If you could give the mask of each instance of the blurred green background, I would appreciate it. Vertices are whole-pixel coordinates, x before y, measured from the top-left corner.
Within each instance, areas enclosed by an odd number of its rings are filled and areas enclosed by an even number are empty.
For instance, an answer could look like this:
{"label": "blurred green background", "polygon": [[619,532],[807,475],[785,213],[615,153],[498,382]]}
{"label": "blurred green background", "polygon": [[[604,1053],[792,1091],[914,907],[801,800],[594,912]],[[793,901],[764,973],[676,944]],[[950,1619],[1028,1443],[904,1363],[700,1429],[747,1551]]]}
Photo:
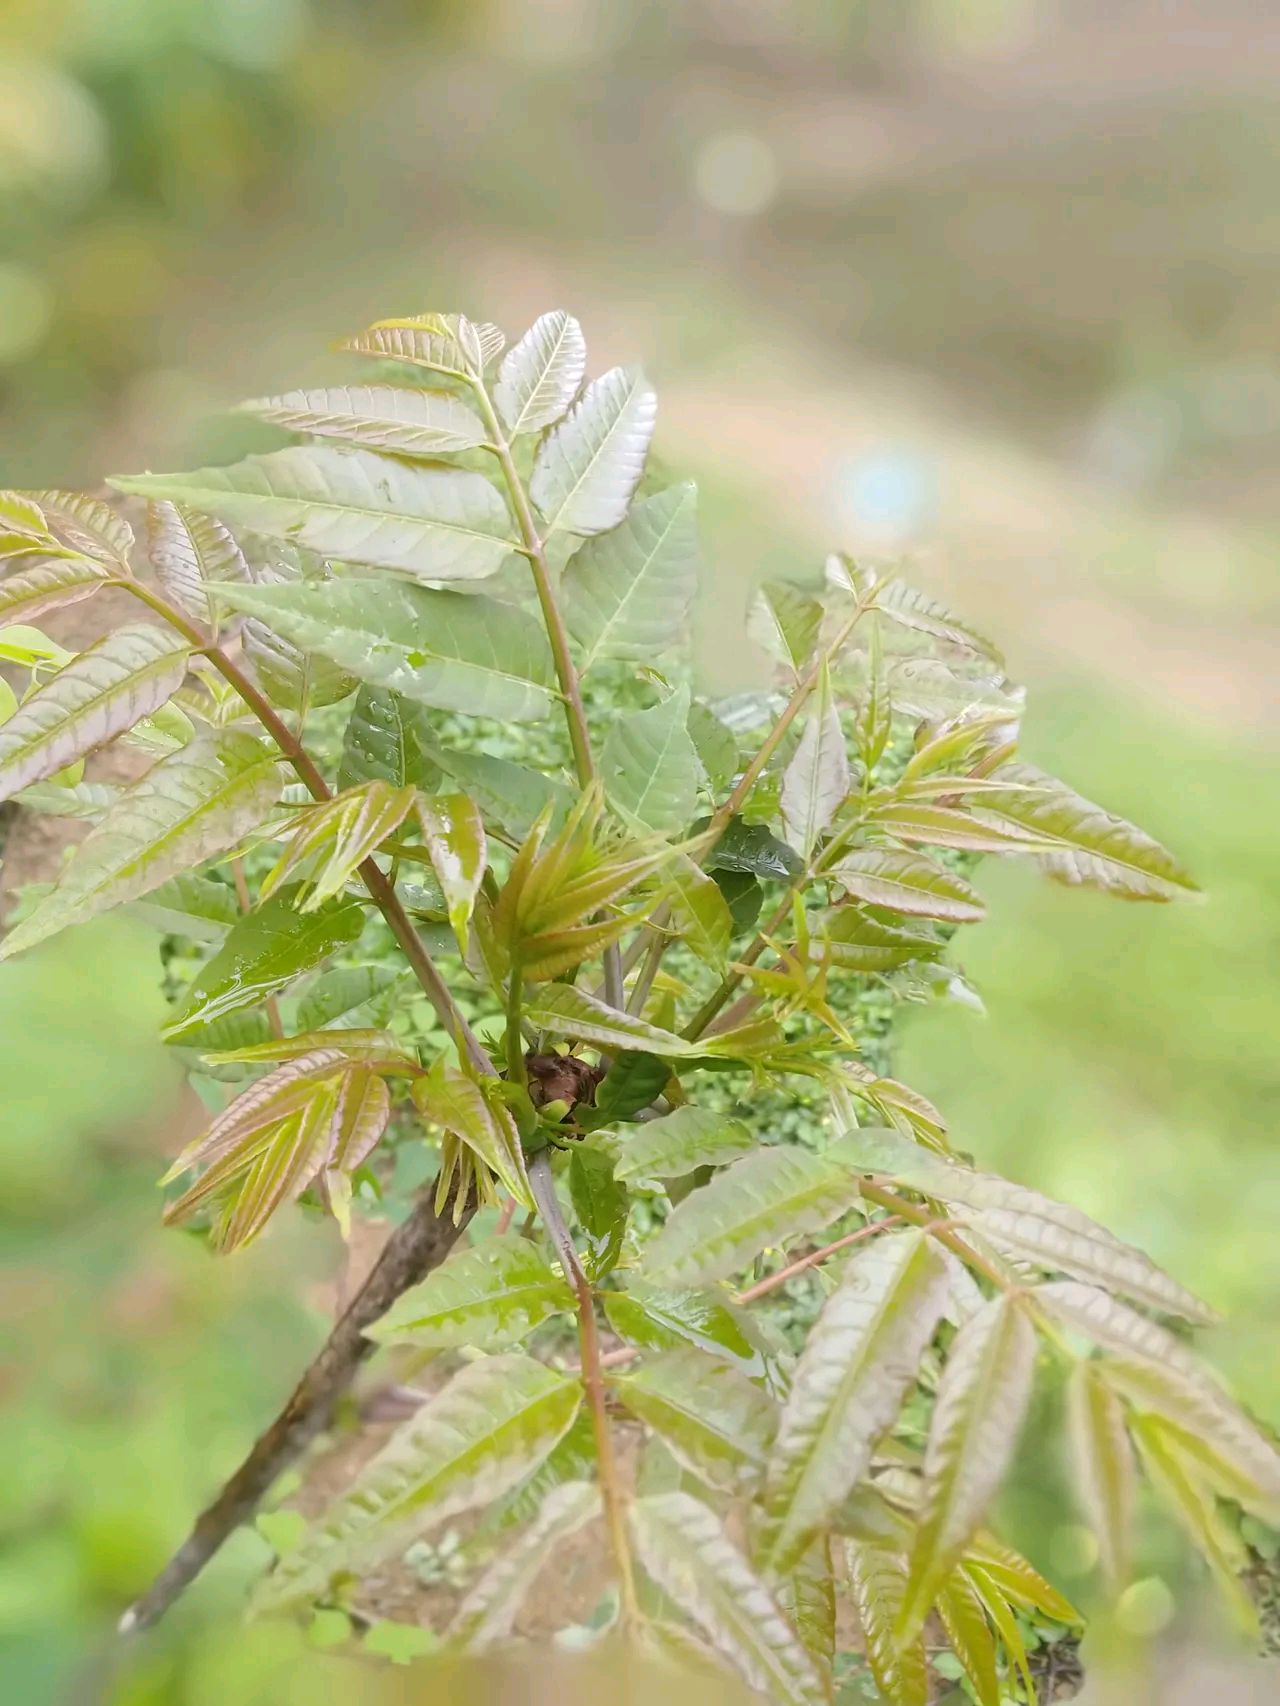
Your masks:
{"label": "blurred green background", "polygon": [[[659,453],[701,480],[709,583],[700,614],[700,666],[713,684],[743,681],[739,618],[752,583],[768,574],[810,574],[827,547],[919,555],[918,578],[993,630],[1032,689],[1028,754],[1167,840],[1200,876],[1206,901],[1182,909],[1132,908],[1039,885],[1019,870],[982,871],[992,917],[963,947],[990,1016],[932,1010],[907,1022],[898,1069],[950,1114],[957,1141],[986,1163],[1081,1203],[1199,1288],[1229,1315],[1211,1349],[1245,1399],[1280,1418],[1275,1342],[1280,1184],[1273,1132],[1280,1014],[1280,801],[1275,760],[1280,411],[1279,19],[1252,0],[688,0],[668,7],[621,0],[5,0],[0,9],[0,485],[94,485],[105,472],[225,458],[244,441],[227,405],[325,371],[332,340],[381,314],[458,307],[517,330],[548,306],[582,318],[597,367],[640,356],[659,384]],[[305,1276],[333,1267],[333,1246],[295,1226],[216,1270],[189,1239],[159,1232],[152,1182],[187,1113],[157,1045],[154,946],[123,927],[106,927],[0,972],[7,1416],[0,1422],[0,1657],[13,1699],[196,1705],[259,1696],[211,1660],[225,1645],[188,1611],[128,1681],[111,1682],[100,1634],[268,1414],[324,1327]],[[256,1544],[247,1536],[201,1603],[225,1606]],[[28,854],[8,882],[41,876]]]}

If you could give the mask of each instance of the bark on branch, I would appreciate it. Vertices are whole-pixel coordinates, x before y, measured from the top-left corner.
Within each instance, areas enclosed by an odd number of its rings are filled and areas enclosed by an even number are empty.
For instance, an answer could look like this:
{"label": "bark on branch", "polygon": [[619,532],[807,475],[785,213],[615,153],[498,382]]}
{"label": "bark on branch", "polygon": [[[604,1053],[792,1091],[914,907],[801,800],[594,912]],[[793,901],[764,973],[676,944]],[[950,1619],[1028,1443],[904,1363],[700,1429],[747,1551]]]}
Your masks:
{"label": "bark on branch", "polygon": [[435,1181],[417,1195],[412,1213],[392,1234],[375,1265],[280,1412],[218,1494],[198,1518],[191,1533],[145,1593],[120,1618],[119,1633],[128,1635],[153,1625],[192,1582],[236,1528],[250,1519],[270,1486],[329,1422],[336,1404],[375,1345],[363,1334],[404,1291],[442,1263],[473,1212],[470,1204],[456,1227],[450,1210],[441,1216],[434,1212]]}

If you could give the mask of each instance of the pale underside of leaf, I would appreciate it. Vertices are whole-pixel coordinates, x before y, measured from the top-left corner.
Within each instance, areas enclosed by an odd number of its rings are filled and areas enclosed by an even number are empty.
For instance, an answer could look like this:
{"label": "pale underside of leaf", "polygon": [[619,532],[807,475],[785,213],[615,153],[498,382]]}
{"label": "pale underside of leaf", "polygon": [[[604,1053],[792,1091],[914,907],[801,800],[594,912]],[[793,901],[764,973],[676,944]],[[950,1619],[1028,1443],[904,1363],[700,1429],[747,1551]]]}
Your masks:
{"label": "pale underside of leaf", "polygon": [[567,985],[551,984],[532,993],[526,1002],[526,1016],[531,1022],[560,1036],[575,1038],[607,1048],[644,1050],[663,1056],[675,1057],[700,1052],[700,1048],[638,1017],[617,1011],[583,991]]}
{"label": "pale underside of leaf", "polygon": [[157,765],[117,802],[82,844],[51,895],[3,941],[0,958],[19,951],[69,925],[139,897],[235,845],[272,811],[283,783],[276,753],[245,733],[229,730],[204,734]]}
{"label": "pale underside of leaf", "polygon": [[88,597],[101,586],[107,572],[100,564],[83,560],[52,560],[36,563],[0,581],[0,627],[16,623],[26,624],[47,610],[66,606]]}
{"label": "pale underside of leaf", "polygon": [[462,468],[418,465],[368,450],[321,445],[300,445],[242,461],[227,468],[205,468],[188,474],[124,476],[112,482],[118,489],[148,498],[163,498],[214,514],[228,523],[315,550],[333,559],[398,569],[424,580],[476,579],[493,573],[513,548],[510,517],[499,493],[482,475]]}
{"label": "pale underside of leaf", "polygon": [[141,624],[118,629],[72,660],[16,711],[0,729],[0,800],[50,776],[99,747],[160,708],[180,686],[186,673],[190,643],[152,626]]}
{"label": "pale underside of leaf", "polygon": [[493,390],[497,410],[511,438],[538,431],[559,419],[575,396],[586,369],[586,344],[578,321],[561,310],[542,315],[504,357]]}
{"label": "pale underside of leaf", "polygon": [[879,1237],[850,1261],[837,1289],[827,1301],[810,1333],[794,1376],[770,1462],[764,1501],[768,1555],[775,1571],[787,1570],[867,1471],[875,1443],[892,1422],[917,1376],[920,1362],[941,1317],[948,1295],[947,1268],[932,1242],[915,1231]]}
{"label": "pale underside of leaf", "polygon": [[639,371],[614,368],[593,382],[540,448],[530,480],[530,495],[543,516],[548,534],[560,530],[582,534],[597,534],[617,525],[624,516],[642,472],[656,418],[657,399]]}
{"label": "pale underside of leaf", "polygon": [[729,1540],[713,1512],[686,1494],[677,1492],[641,1498],[630,1506],[629,1517],[636,1548],[647,1572],[749,1684],[771,1700],[797,1706],[822,1700],[821,1679],[770,1592]]}
{"label": "pale underside of leaf", "polygon": [[518,1354],[506,1354],[471,1363],[414,1415],[361,1472],[354,1486],[315,1524],[307,1538],[264,1580],[257,1597],[257,1610],[270,1610],[318,1591],[337,1570],[366,1569],[402,1548],[408,1539],[462,1511],[498,1498],[542,1462],[571,1426],[582,1396],[580,1384]]}
{"label": "pale underside of leaf", "polygon": [[483,422],[467,404],[447,392],[380,384],[295,390],[278,396],[251,400],[239,406],[241,410],[298,433],[336,439],[362,447],[412,457],[430,457],[482,445],[487,436]]}

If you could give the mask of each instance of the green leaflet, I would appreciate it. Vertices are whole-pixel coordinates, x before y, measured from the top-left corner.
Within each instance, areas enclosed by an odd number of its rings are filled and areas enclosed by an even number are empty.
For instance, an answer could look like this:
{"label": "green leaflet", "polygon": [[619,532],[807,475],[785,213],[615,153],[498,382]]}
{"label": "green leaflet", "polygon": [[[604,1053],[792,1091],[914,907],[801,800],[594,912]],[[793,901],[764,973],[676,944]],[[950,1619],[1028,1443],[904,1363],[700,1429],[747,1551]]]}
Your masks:
{"label": "green leaflet", "polygon": [[895,1626],[899,1618],[906,1584],[906,1568],[898,1554],[876,1547],[852,1542],[848,1548],[849,1573],[866,1659],[877,1687],[890,1706],[926,1706],[929,1695],[929,1675],[923,1640],[918,1635],[903,1645],[895,1638]]}
{"label": "green leaflet", "polygon": [[611,1384],[626,1407],[663,1437],[675,1458],[707,1485],[725,1492],[743,1492],[761,1478],[777,1423],[777,1404],[736,1365],[688,1345],[642,1361],[634,1371],[611,1377]]}
{"label": "green leaflet", "polygon": [[715,878],[709,876],[687,855],[674,853],[666,874],[670,906],[688,948],[701,960],[719,970],[724,970],[734,929],[734,921],[730,906]]}
{"label": "green leaflet", "polygon": [[654,1282],[675,1287],[697,1286],[733,1274],[765,1249],[795,1235],[824,1228],[858,1198],[858,1179],[851,1170],[805,1150],[780,1147],[760,1150],[745,1156],[681,1202],[645,1250],[640,1270]]}
{"label": "green leaflet", "polygon": [[341,1020],[345,1026],[360,1025],[387,1018],[393,993],[407,974],[393,967],[363,966],[335,969],[322,974],[307,990],[297,1007],[296,1024],[302,1032],[321,1030]]}
{"label": "green leaflet", "polygon": [[359,679],[425,705],[511,721],[532,721],[547,714],[551,706],[552,663],[544,636],[519,611],[483,597],[431,589],[382,577],[348,577],[316,586],[218,586],[217,595],[232,607],[257,616],[296,645],[330,659]]}
{"label": "green leaflet", "polygon": [[790,845],[806,860],[819,837],[828,827],[850,790],[851,776],[840,719],[832,693],[828,669],[823,664],[817,688],[797,748],[783,776],[781,802],[783,821]]}
{"label": "green leaflet", "polygon": [[688,689],[681,689],[646,711],[631,713],[612,722],[601,752],[601,773],[609,803],[633,828],[675,836],[681,832],[694,814],[701,768],[687,726],[690,704]]}
{"label": "green leaflet", "polygon": [[1002,1706],[995,1641],[983,1605],[970,1580],[961,1570],[955,1570],[939,1592],[936,1608],[952,1647],[972,1685],[979,1706]]}
{"label": "green leaflet", "polygon": [[55,534],[66,541],[72,548],[95,558],[113,570],[127,563],[134,543],[134,535],[128,522],[106,502],[82,493],[59,490],[40,490],[15,495],[38,505]]}
{"label": "green leaflet", "polygon": [[368,1333],[381,1342],[406,1343],[433,1350],[474,1346],[490,1351],[521,1341],[552,1314],[572,1308],[574,1300],[563,1278],[553,1271],[534,1245],[517,1237],[496,1236],[454,1254],[438,1269],[402,1295]]}
{"label": "green leaflet", "polygon": [[155,766],[117,802],[81,845],[51,895],[0,944],[0,959],[17,952],[72,924],[161,888],[170,878],[185,882],[192,867],[234,846],[269,814],[281,790],[281,773],[276,753],[246,733],[225,729],[202,735]]}
{"label": "green leaflet", "polygon": [[425,708],[384,688],[362,686],[357,694],[344,734],[339,788],[346,788],[362,781],[384,780],[396,787],[410,785],[426,790],[433,789],[439,774],[428,752],[430,734]]}
{"label": "green leaflet", "polygon": [[414,316],[388,318],[377,322],[366,331],[343,342],[342,348],[361,354],[399,360],[458,378],[479,374],[503,347],[503,336],[494,326],[474,323],[461,314],[431,312]]}
{"label": "green leaflet", "polygon": [[638,1017],[618,1011],[575,987],[554,983],[539,988],[530,994],[525,1003],[525,1015],[533,1023],[557,1035],[595,1044],[606,1049],[637,1049],[668,1057],[704,1053],[706,1045],[695,1045]]}
{"label": "green leaflet", "polygon": [[429,757],[458,788],[472,797],[487,820],[515,840],[523,840],[544,810],[551,809],[549,829],[556,830],[574,801],[568,788],[535,770],[482,752],[463,752],[428,746]]}
{"label": "green leaflet", "polygon": [[143,917],[157,929],[195,940],[219,941],[241,915],[233,885],[190,871],[183,871],[161,883],[133,906],[133,915]]}
{"label": "green leaflet", "polygon": [[685,1493],[675,1492],[636,1499],[628,1511],[632,1534],[646,1571],[750,1685],[772,1701],[808,1706],[823,1699],[822,1680],[770,1591],[726,1536],[715,1514]]}
{"label": "green leaflet", "polygon": [[582,534],[600,533],[621,523],[642,473],[656,417],[656,398],[639,371],[614,368],[589,384],[578,401],[540,447],[529,483],[530,496],[544,518],[546,534],[561,530]]}
{"label": "green leaflet", "polygon": [[614,1175],[623,1181],[652,1180],[682,1176],[703,1165],[722,1165],[752,1150],[755,1141],[746,1125],[724,1114],[687,1105],[661,1118],[638,1126],[623,1139],[614,1166]]}
{"label": "green leaflet", "polygon": [[511,438],[540,430],[558,420],[572,401],[585,374],[586,346],[579,322],[561,310],[542,315],[504,357],[493,387],[493,397],[499,416]]}
{"label": "green leaflet", "polygon": [[976,654],[999,666],[1004,662],[1000,653],[990,642],[960,618],[919,591],[900,581],[894,579],[878,591],[873,608],[894,623]]}
{"label": "green leaflet", "polygon": [[816,644],[823,616],[823,608],[817,599],[787,582],[767,581],[757,591],[748,610],[746,633],[774,658],[799,674],[809,662]]}
{"label": "green leaflet", "polygon": [[310,912],[341,894],[356,871],[402,823],[415,804],[415,791],[409,787],[396,788],[384,781],[364,782],[302,812],[280,858],[262,881],[259,898],[266,900],[279,889],[286,877],[306,872],[294,893],[300,911]]}
{"label": "green leaflet", "polygon": [[180,686],[186,673],[190,643],[152,625],[138,624],[117,629],[74,658],[16,710],[0,729],[0,801],[72,764],[160,708]]}
{"label": "green leaflet", "polygon": [[531,1524],[515,1542],[504,1549],[467,1594],[445,1633],[449,1643],[469,1652],[480,1652],[507,1636],[522,1603],[548,1561],[559,1555],[560,1545],[599,1515],[601,1506],[599,1488],[582,1481],[568,1481],[550,1490]]}
{"label": "green leaflet", "polygon": [[865,849],[845,856],[832,869],[832,875],[849,894],[864,902],[905,914],[956,923],[978,922],[985,916],[985,906],[976,890],[963,879],[919,855],[886,849]]}
{"label": "green leaflet", "polygon": [[670,1078],[670,1069],[667,1063],[656,1056],[640,1051],[624,1049],[613,1058],[603,1081],[597,1088],[594,1109],[579,1109],[579,1118],[594,1128],[618,1121],[631,1121],[636,1114],[649,1107],[662,1092]]}
{"label": "green leaflet", "polygon": [[598,659],[611,657],[653,661],[683,637],[697,583],[696,488],[688,482],[635,502],[619,526],[584,542],[569,561],[562,581],[567,628],[580,649],[580,672],[586,674]]}
{"label": "green leaflet", "polygon": [[753,1329],[748,1313],[737,1308],[727,1295],[714,1290],[696,1291],[670,1290],[632,1278],[626,1291],[604,1293],[602,1299],[609,1325],[623,1338],[647,1350],[668,1350],[691,1344],[719,1357],[729,1356],[751,1374],[758,1374],[763,1366],[759,1348],[748,1335]]}
{"label": "green leaflet", "polygon": [[400,456],[426,458],[481,445],[487,436],[483,421],[464,401],[446,392],[382,384],[294,390],[279,396],[246,401],[239,410],[298,433],[336,439],[372,450],[392,452]]}
{"label": "green leaflet", "polygon": [[1076,1490],[1084,1514],[1098,1543],[1100,1566],[1111,1590],[1118,1593],[1127,1582],[1135,1486],[1133,1457],[1126,1430],[1123,1404],[1105,1378],[1105,1364],[1082,1360],[1073,1368],[1067,1390],[1067,1412]]}
{"label": "green leaflet", "polygon": [[872,1451],[916,1381],[918,1366],[942,1316],[948,1294],[947,1269],[937,1248],[917,1231],[880,1235],[853,1257],[808,1336],[782,1416],[765,1486],[763,1550],[777,1574],[791,1568],[869,1469]]}
{"label": "green leaflet", "polygon": [[[750,823],[738,816],[731,820],[705,861],[706,870],[751,875],[762,878],[785,880],[798,874],[803,865],[793,849],[773,835],[766,825]],[[691,828],[694,834],[705,828],[710,820],[696,822]]]}
{"label": "green leaflet", "polygon": [[865,974],[889,970],[916,960],[935,958],[945,945],[936,937],[881,922],[854,905],[845,904],[828,912],[822,918],[821,935],[824,957],[840,968]]}
{"label": "green leaflet", "polygon": [[147,504],[146,521],[149,558],[164,592],[178,608],[195,621],[217,630],[217,614],[206,589],[211,582],[248,581],[251,576],[244,556],[231,533],[218,520],[163,500]]}
{"label": "green leaflet", "polygon": [[738,771],[739,759],[736,739],[731,731],[707,704],[695,699],[691,704],[687,726],[698,756],[713,794],[718,795],[727,792]]}
{"label": "green leaflet", "polygon": [[212,514],[230,524],[314,550],[331,559],[397,569],[425,580],[478,579],[494,572],[513,547],[510,516],[499,493],[481,474],[446,466],[422,467],[368,450],[304,444],[246,460],[226,468],[206,468],[187,473],[117,477],[109,482],[118,490],[147,498],[167,499]]}
{"label": "green leaflet", "polygon": [[630,1204],[626,1188],[615,1180],[612,1163],[606,1154],[596,1149],[576,1147],[570,1159],[569,1180],[571,1201],[587,1246],[584,1267],[589,1279],[597,1281],[614,1268],[621,1254]]}
{"label": "green leaflet", "polygon": [[1004,1293],[985,1304],[958,1332],[939,1383],[927,1447],[919,1525],[911,1556],[908,1585],[898,1623],[899,1639],[910,1640],[922,1625],[935,1596],[970,1541],[1005,1474],[1015,1448],[1031,1394],[1036,1354],[1036,1333],[1026,1312],[1017,1300]]}
{"label": "green leaflet", "polygon": [[295,893],[286,889],[240,920],[228,933],[220,949],[195,978],[177,1014],[164,1029],[166,1041],[180,1042],[217,1017],[260,1003],[318,965],[337,949],[355,943],[364,928],[364,912],[357,900],[335,899],[302,919],[294,909]]}
{"label": "green leaflet", "polygon": [[412,1094],[421,1115],[467,1144],[523,1207],[532,1208],[523,1152],[511,1113],[497,1097],[487,1098],[479,1084],[464,1073],[445,1064],[441,1056],[428,1076],[415,1082]]}
{"label": "green leaflet", "polygon": [[581,1384],[519,1354],[503,1354],[470,1364],[404,1424],[303,1540],[261,1584],[253,1606],[259,1612],[274,1610],[320,1592],[335,1573],[370,1567],[403,1549],[408,1540],[460,1512],[496,1500],[541,1463],[571,1426],[581,1401]]}

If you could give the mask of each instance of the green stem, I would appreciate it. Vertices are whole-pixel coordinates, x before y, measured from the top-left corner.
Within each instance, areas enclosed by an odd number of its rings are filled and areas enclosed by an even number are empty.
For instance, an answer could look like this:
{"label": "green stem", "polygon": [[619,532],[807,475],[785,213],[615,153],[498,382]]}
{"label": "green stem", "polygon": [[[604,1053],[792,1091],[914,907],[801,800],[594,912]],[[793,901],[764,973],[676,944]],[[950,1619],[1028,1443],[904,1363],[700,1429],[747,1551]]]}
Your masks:
{"label": "green stem", "polygon": [[[231,657],[163,597],[133,578],[120,577],[112,582],[130,592],[191,641],[192,648],[206,657],[256,716],[316,801],[325,802],[332,796],[323,776],[296,736],[263,693]],[[394,889],[371,857],[358,866],[358,872],[373,901],[377,905],[446,1030],[482,1072],[496,1076],[493,1063],[473,1031],[423,945]]]}
{"label": "green stem", "polygon": [[525,1086],[527,1080],[521,1019],[523,977],[520,963],[517,958],[512,964],[509,972],[505,1044],[508,1080],[514,1084]]}

